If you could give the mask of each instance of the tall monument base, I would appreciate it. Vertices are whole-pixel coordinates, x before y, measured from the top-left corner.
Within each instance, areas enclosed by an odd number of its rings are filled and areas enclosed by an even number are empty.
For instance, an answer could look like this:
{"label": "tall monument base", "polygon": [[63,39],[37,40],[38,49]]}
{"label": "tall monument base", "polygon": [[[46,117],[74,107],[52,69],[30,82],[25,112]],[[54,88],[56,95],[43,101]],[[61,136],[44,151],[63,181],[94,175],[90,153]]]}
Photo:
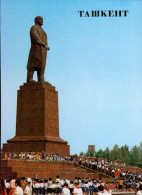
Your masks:
{"label": "tall monument base", "polygon": [[7,140],[7,144],[3,144],[3,151],[6,152],[31,152],[29,151],[39,152],[43,151],[52,153],[57,152],[63,155],[69,155],[69,145],[67,145],[68,142],[64,140],[59,137],[59,128],[58,105],[58,93],[53,86],[47,82],[38,83],[40,82],[36,82],[34,83],[26,83],[22,86],[20,86],[20,90],[18,90],[17,107],[16,133],[15,137],[9,140]]}
{"label": "tall monument base", "polygon": [[58,153],[62,155],[69,155],[69,145],[58,142],[57,143],[53,142],[37,142],[39,141],[33,142],[20,142],[19,140],[19,143],[11,143],[3,144],[3,151],[5,152],[9,152],[13,153],[18,152],[16,153],[23,152],[29,152],[31,151],[36,152],[40,152],[44,151],[50,153]]}

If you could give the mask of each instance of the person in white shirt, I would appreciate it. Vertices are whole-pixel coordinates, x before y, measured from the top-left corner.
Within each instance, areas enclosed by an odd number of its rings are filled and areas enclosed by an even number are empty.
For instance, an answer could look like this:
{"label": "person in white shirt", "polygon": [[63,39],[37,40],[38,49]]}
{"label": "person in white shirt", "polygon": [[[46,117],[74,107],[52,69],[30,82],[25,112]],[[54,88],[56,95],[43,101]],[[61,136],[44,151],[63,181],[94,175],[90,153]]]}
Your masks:
{"label": "person in white shirt", "polygon": [[66,182],[69,186],[70,183],[70,180],[66,179],[65,180],[65,184]]}
{"label": "person in white shirt", "polygon": [[111,191],[107,185],[105,187],[105,194],[107,195],[111,195]]}
{"label": "person in white shirt", "polygon": [[101,185],[98,187],[99,193],[98,191],[98,195],[107,195],[104,191],[104,187],[105,186]]}
{"label": "person in white shirt", "polygon": [[82,189],[79,187],[79,182],[77,181],[75,181],[74,184],[75,187],[73,191],[73,195],[83,195]]}
{"label": "person in white shirt", "polygon": [[43,181],[44,180],[40,180],[40,184],[39,182],[40,188],[40,194],[45,194],[45,187]]}
{"label": "person in white shirt", "polygon": [[142,176],[141,176],[139,173],[138,178],[140,182]]}
{"label": "person in white shirt", "polygon": [[40,188],[39,181],[38,179],[34,179],[33,184],[33,194],[38,195],[39,191],[39,186]]}
{"label": "person in white shirt", "polygon": [[142,195],[142,184],[140,184],[139,189],[139,191],[137,191],[136,195]]}
{"label": "person in white shirt", "polygon": [[10,182],[10,194],[13,194],[15,190],[16,186],[15,187],[15,182],[16,180],[14,176],[13,178]]}
{"label": "person in white shirt", "polygon": [[60,181],[61,186],[62,186],[66,183],[65,182],[62,178]]}
{"label": "person in white shirt", "polygon": [[71,195],[73,193],[74,185],[73,186],[73,181],[70,181],[69,187],[68,185]]}
{"label": "person in white shirt", "polygon": [[85,190],[85,186],[84,188],[85,184],[83,179],[82,179],[80,184],[79,185],[81,188],[84,194]]}
{"label": "person in white shirt", "polygon": [[47,181],[48,187],[47,191],[49,195],[50,194],[52,193],[52,185],[51,187],[52,183],[52,178],[49,178],[48,183]]}
{"label": "person in white shirt", "polygon": [[19,186],[21,186],[21,184],[20,180],[16,180],[15,183],[16,188],[14,192],[14,195],[23,195],[23,189]]}
{"label": "person in white shirt", "polygon": [[9,194],[10,190],[10,180],[6,180],[6,181],[5,185],[7,194]]}
{"label": "person in white shirt", "polygon": [[31,182],[29,178],[27,178],[26,185],[26,187],[24,191],[24,195],[32,195],[32,191]]}
{"label": "person in white shirt", "polygon": [[70,191],[68,187],[68,185],[69,184],[65,183],[63,188],[62,191],[62,195],[70,195]]}
{"label": "person in white shirt", "polygon": [[47,194],[48,184],[48,180],[45,179],[44,182],[45,190],[45,194]]}
{"label": "person in white shirt", "polygon": [[60,183],[58,182],[56,182],[56,194],[61,194],[62,190],[62,187]]}
{"label": "person in white shirt", "polygon": [[87,180],[84,185],[84,191],[87,193],[89,190],[89,186]]}
{"label": "person in white shirt", "polygon": [[56,178],[56,182],[60,183],[60,177],[58,175]]}
{"label": "person in white shirt", "polygon": [[55,182],[54,180],[50,186],[51,189],[51,193],[56,193],[56,190],[58,186]]}

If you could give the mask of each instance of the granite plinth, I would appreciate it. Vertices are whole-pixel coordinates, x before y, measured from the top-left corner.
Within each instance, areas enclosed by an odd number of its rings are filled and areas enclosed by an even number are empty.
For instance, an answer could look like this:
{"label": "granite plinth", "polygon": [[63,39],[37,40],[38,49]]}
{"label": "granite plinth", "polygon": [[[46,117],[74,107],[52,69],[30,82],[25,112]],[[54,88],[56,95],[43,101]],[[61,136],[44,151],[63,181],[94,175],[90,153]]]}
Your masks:
{"label": "granite plinth", "polygon": [[56,88],[47,82],[40,83],[36,82],[34,83],[26,83],[22,86],[20,86],[20,90],[18,90],[17,107],[16,130],[16,135],[13,139],[7,140],[8,143],[3,145],[3,150],[8,152],[12,151],[17,152],[24,151],[26,152],[31,151],[35,151],[39,152],[43,150],[46,152],[58,152],[61,154],[69,155],[69,145],[67,145],[68,142],[64,140],[59,137],[59,127],[58,104],[58,92],[54,89]]}

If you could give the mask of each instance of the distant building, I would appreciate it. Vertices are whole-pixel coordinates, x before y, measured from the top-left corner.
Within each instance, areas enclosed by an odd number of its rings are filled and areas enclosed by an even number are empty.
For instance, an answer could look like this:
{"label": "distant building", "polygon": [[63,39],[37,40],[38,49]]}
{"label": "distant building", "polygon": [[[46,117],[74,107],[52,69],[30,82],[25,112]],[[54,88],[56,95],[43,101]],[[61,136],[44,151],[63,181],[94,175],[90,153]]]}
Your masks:
{"label": "distant building", "polygon": [[88,145],[88,150],[93,150],[95,153],[95,145]]}

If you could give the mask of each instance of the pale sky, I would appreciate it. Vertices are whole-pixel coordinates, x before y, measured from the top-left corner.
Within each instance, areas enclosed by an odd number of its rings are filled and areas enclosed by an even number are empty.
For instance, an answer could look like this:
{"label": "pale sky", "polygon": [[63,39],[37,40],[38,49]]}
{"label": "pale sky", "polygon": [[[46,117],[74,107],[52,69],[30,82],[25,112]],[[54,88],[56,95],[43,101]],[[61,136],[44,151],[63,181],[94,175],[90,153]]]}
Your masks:
{"label": "pale sky", "polygon": [[[111,149],[116,143],[120,146],[127,144],[130,148],[135,145],[139,145],[142,140],[142,10],[142,1],[138,0],[115,0],[117,1],[109,0],[67,0],[30,0],[1,0],[1,95],[1,117],[2,121],[1,128],[1,144],[6,143],[7,140],[15,136],[16,122],[16,113],[17,91],[22,84],[26,81],[26,76],[27,72],[26,68],[30,46],[30,39],[29,32],[31,27],[34,23],[34,18],[39,15],[43,16],[44,22],[43,28],[47,34],[48,38],[48,42],[51,49],[48,53],[46,66],[45,79],[53,85],[58,92],[59,112],[59,129],[61,138],[67,140],[70,146],[71,154],[83,152],[87,151],[88,145],[96,145],[96,149],[109,147]],[[80,18],[78,10],[129,10],[128,17],[123,17],[105,18],[101,17],[95,18]],[[34,78],[37,79],[35,74]]]}

